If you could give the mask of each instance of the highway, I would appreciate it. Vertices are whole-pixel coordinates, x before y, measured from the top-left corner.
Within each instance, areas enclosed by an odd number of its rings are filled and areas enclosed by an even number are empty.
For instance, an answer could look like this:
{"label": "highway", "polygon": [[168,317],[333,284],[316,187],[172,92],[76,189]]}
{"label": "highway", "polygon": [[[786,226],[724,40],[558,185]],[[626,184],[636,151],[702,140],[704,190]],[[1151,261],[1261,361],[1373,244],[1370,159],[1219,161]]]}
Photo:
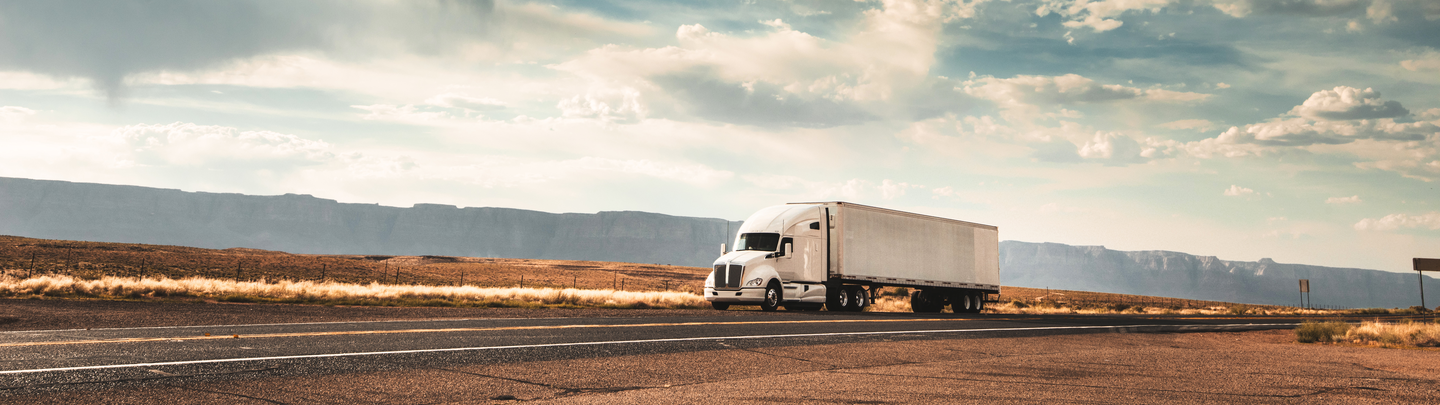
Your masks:
{"label": "highway", "polygon": [[0,395],[19,399],[41,394],[92,392],[97,389],[144,389],[158,385],[168,387],[229,381],[397,372],[664,354],[702,353],[729,350],[887,342],[1139,332],[1229,331],[1292,328],[1300,319],[1240,317],[978,315],[798,312],[765,316],[680,316],[609,318],[476,319],[228,325],[17,331],[0,333]]}

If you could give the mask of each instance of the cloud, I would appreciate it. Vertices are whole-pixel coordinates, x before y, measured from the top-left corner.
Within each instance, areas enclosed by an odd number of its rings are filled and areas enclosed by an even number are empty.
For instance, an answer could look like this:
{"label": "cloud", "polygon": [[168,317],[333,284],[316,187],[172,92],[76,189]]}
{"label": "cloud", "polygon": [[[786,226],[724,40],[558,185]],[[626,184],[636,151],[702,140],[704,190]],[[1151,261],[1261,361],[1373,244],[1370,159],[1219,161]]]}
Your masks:
{"label": "cloud", "polygon": [[591,91],[631,89],[638,92],[641,106],[655,117],[674,119],[693,118],[739,124],[782,127],[829,127],[866,122],[891,117],[912,120],[917,112],[932,116],[964,104],[951,81],[930,76],[943,21],[964,16],[963,10],[946,1],[888,0],[879,8],[866,11],[844,40],[830,40],[797,30],[781,20],[760,21],[765,28],[760,34],[736,35],[713,31],[700,24],[681,25],[676,31],[677,46],[639,49],[616,45],[594,48],[581,57],[550,67],[590,80]]}
{"label": "cloud", "polygon": [[1082,157],[1088,159],[1095,159],[1118,163],[1130,163],[1139,162],[1144,160],[1141,156],[1142,149],[1140,144],[1133,139],[1122,134],[1111,132],[1097,132],[1092,140],[1088,141],[1077,153]]}
{"label": "cloud", "polygon": [[[1254,14],[1292,15],[1314,17],[1339,16],[1357,14],[1372,2],[1368,0],[1287,0],[1283,1],[1267,0],[1213,0],[1215,8],[1233,17],[1241,18]],[[1376,13],[1383,12],[1377,9]]]}
{"label": "cloud", "polygon": [[16,70],[39,73],[59,78],[84,77],[116,101],[123,95],[127,80],[140,73],[206,70],[261,56],[283,54],[323,54],[342,59],[361,60],[397,54],[444,55],[464,53],[470,45],[481,44],[509,48],[510,44],[573,40],[594,41],[638,35],[649,31],[643,25],[615,22],[580,14],[562,14],[545,5],[496,3],[492,0],[235,0],[231,1],[121,0],[97,2],[81,0],[17,0],[0,2],[0,57],[0,70]]}
{"label": "cloud", "polygon": [[1199,131],[1207,131],[1213,128],[1215,124],[1208,120],[1202,119],[1187,119],[1183,120],[1172,121],[1158,125],[1164,128],[1175,130],[1191,129]]}
{"label": "cloud", "polygon": [[1049,0],[1042,3],[1035,11],[1036,16],[1044,17],[1053,12],[1067,18],[1063,25],[1068,28],[1089,28],[1097,33],[1112,30],[1124,24],[1116,18],[1129,11],[1142,10],[1157,12],[1170,4],[1173,0],[1101,0],[1097,1],[1083,0]]}
{"label": "cloud", "polygon": [[1312,94],[1304,103],[1291,109],[1288,115],[1299,115],[1293,118],[1278,117],[1267,121],[1228,129],[1216,137],[1188,143],[1181,146],[1190,155],[1205,158],[1220,156],[1229,157],[1258,156],[1284,148],[1311,148],[1329,145],[1347,145],[1362,141],[1376,141],[1396,143],[1392,148],[1412,150],[1411,157],[1385,163],[1365,162],[1356,164],[1361,167],[1395,167],[1424,168],[1428,163],[1423,156],[1433,156],[1433,147],[1426,144],[1440,139],[1440,116],[1431,117],[1427,111],[1418,117],[1435,121],[1414,120],[1399,122],[1395,118],[1410,117],[1411,113],[1397,102],[1380,99],[1380,94],[1372,89],[1360,90],[1352,87],[1340,86],[1330,90],[1322,90]]}
{"label": "cloud", "polygon": [[1346,86],[1338,86],[1331,90],[1322,90],[1314,93],[1302,104],[1294,108],[1288,113],[1316,120],[1347,120],[1389,118],[1407,116],[1410,112],[1397,101],[1380,100],[1380,93],[1370,88],[1362,90]]}
{"label": "cloud", "polygon": [[1075,73],[1059,76],[1028,76],[1022,75],[1005,79],[990,77],[977,78],[965,82],[963,89],[967,94],[995,102],[1004,108],[1020,108],[1040,105],[1044,106],[1110,102],[1128,100],[1139,100],[1163,102],[1184,102],[1201,101],[1211,96],[1206,94],[1155,89],[1143,89],[1118,85],[1103,85]]}
{"label": "cloud", "polygon": [[1305,146],[1321,144],[1346,144],[1362,139],[1370,139],[1400,141],[1420,141],[1440,131],[1440,127],[1432,123],[1422,121],[1407,123],[1398,123],[1391,119],[1375,120],[1364,120],[1356,122],[1340,122],[1312,121],[1302,118],[1278,119],[1267,122],[1246,125],[1243,129],[1238,127],[1232,127],[1215,138],[1219,143],[1232,144],[1253,144],[1271,146]]}
{"label": "cloud", "polygon": [[1401,66],[1406,69],[1412,71],[1440,71],[1440,52],[1429,51],[1420,55],[1414,59],[1408,59],[1400,62]]}
{"label": "cloud", "polygon": [[416,122],[432,121],[451,117],[448,112],[442,111],[426,111],[414,105],[402,105],[376,104],[374,105],[351,105],[352,108],[360,109],[369,112],[361,118],[368,120]]}
{"label": "cloud", "polygon": [[479,111],[504,109],[507,106],[505,102],[491,98],[475,97],[460,93],[451,92],[447,92],[426,99],[425,103],[431,105],[445,107]]}
{"label": "cloud", "polygon": [[35,110],[17,106],[4,106],[0,108],[0,122],[11,123],[17,123],[22,121],[29,117],[36,114]]}
{"label": "cloud", "polygon": [[1239,185],[1232,185],[1222,193],[1225,196],[1237,197],[1252,196],[1257,194],[1253,189],[1237,186]]}
{"label": "cloud", "polygon": [[640,92],[632,88],[604,89],[596,90],[584,95],[577,95],[561,100],[556,107],[561,110],[563,118],[571,118],[594,119],[606,124],[625,123],[633,123],[643,119],[649,111],[640,101]]}
{"label": "cloud", "polygon": [[122,145],[128,156],[123,158],[136,165],[178,167],[221,167],[242,166],[256,169],[277,170],[319,164],[336,156],[331,145],[323,141],[305,139],[294,135],[265,131],[244,131],[231,127],[201,125],[179,122],[159,125],[131,125],[118,128],[104,139],[109,143]]}
{"label": "cloud", "polygon": [[1388,231],[1402,229],[1418,229],[1440,230],[1440,212],[1431,212],[1417,215],[1399,214],[1391,214],[1381,218],[1375,219],[1367,218],[1360,221],[1354,225],[1354,229],[1362,231]]}
{"label": "cloud", "polygon": [[1362,202],[1361,198],[1357,195],[1347,197],[1332,197],[1328,198],[1325,202],[1327,204],[1356,204]]}

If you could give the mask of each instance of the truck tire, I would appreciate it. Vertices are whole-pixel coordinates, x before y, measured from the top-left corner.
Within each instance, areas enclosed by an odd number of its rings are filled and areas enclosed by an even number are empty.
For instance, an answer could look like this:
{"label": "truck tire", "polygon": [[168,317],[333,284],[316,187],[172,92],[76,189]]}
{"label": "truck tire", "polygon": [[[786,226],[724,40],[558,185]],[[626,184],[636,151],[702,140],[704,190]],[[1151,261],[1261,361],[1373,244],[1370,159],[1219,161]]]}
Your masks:
{"label": "truck tire", "polygon": [[869,300],[865,291],[862,287],[854,286],[845,289],[850,297],[849,304],[844,307],[846,311],[857,312],[863,311],[864,307],[869,306]]}
{"label": "truck tire", "polygon": [[944,305],[943,301],[936,299],[942,297],[925,290],[918,290],[911,294],[911,301],[912,311],[918,313],[929,313],[940,312]]}
{"label": "truck tire", "polygon": [[763,311],[776,311],[780,306],[783,299],[783,291],[777,283],[772,281],[766,288],[763,300],[760,306]]}
{"label": "truck tire", "polygon": [[974,313],[979,313],[983,312],[985,306],[985,302],[986,294],[984,293],[976,293],[975,298],[975,309]]}
{"label": "truck tire", "polygon": [[851,296],[848,289],[843,286],[836,286],[827,292],[827,297],[826,310],[834,312],[847,311],[851,300]]}
{"label": "truck tire", "polygon": [[712,302],[712,308],[723,311],[728,309],[731,305],[727,303]]}
{"label": "truck tire", "polygon": [[952,310],[956,313],[975,313],[975,293],[966,291],[962,293],[952,296]]}

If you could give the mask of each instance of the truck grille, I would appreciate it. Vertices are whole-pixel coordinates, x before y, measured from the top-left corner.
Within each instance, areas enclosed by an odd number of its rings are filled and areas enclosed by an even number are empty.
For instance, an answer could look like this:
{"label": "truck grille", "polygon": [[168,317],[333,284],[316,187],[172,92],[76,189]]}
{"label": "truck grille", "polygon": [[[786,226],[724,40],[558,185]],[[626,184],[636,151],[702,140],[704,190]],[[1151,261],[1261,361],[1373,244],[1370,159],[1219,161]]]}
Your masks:
{"label": "truck grille", "polygon": [[740,288],[743,266],[732,264],[730,265],[714,265],[714,274],[715,288]]}

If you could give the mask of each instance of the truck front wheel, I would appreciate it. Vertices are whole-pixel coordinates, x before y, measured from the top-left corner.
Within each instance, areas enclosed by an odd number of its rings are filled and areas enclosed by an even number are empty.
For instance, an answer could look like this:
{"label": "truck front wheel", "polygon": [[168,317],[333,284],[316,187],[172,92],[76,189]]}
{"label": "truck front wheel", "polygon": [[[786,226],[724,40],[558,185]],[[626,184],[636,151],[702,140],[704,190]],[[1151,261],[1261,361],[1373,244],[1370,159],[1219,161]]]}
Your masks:
{"label": "truck front wheel", "polygon": [[728,309],[731,305],[727,303],[712,302],[712,308],[723,311]]}
{"label": "truck front wheel", "polygon": [[778,284],[773,282],[766,288],[764,298],[761,304],[761,309],[764,311],[776,311],[779,307],[782,300],[781,296],[782,292]]}

